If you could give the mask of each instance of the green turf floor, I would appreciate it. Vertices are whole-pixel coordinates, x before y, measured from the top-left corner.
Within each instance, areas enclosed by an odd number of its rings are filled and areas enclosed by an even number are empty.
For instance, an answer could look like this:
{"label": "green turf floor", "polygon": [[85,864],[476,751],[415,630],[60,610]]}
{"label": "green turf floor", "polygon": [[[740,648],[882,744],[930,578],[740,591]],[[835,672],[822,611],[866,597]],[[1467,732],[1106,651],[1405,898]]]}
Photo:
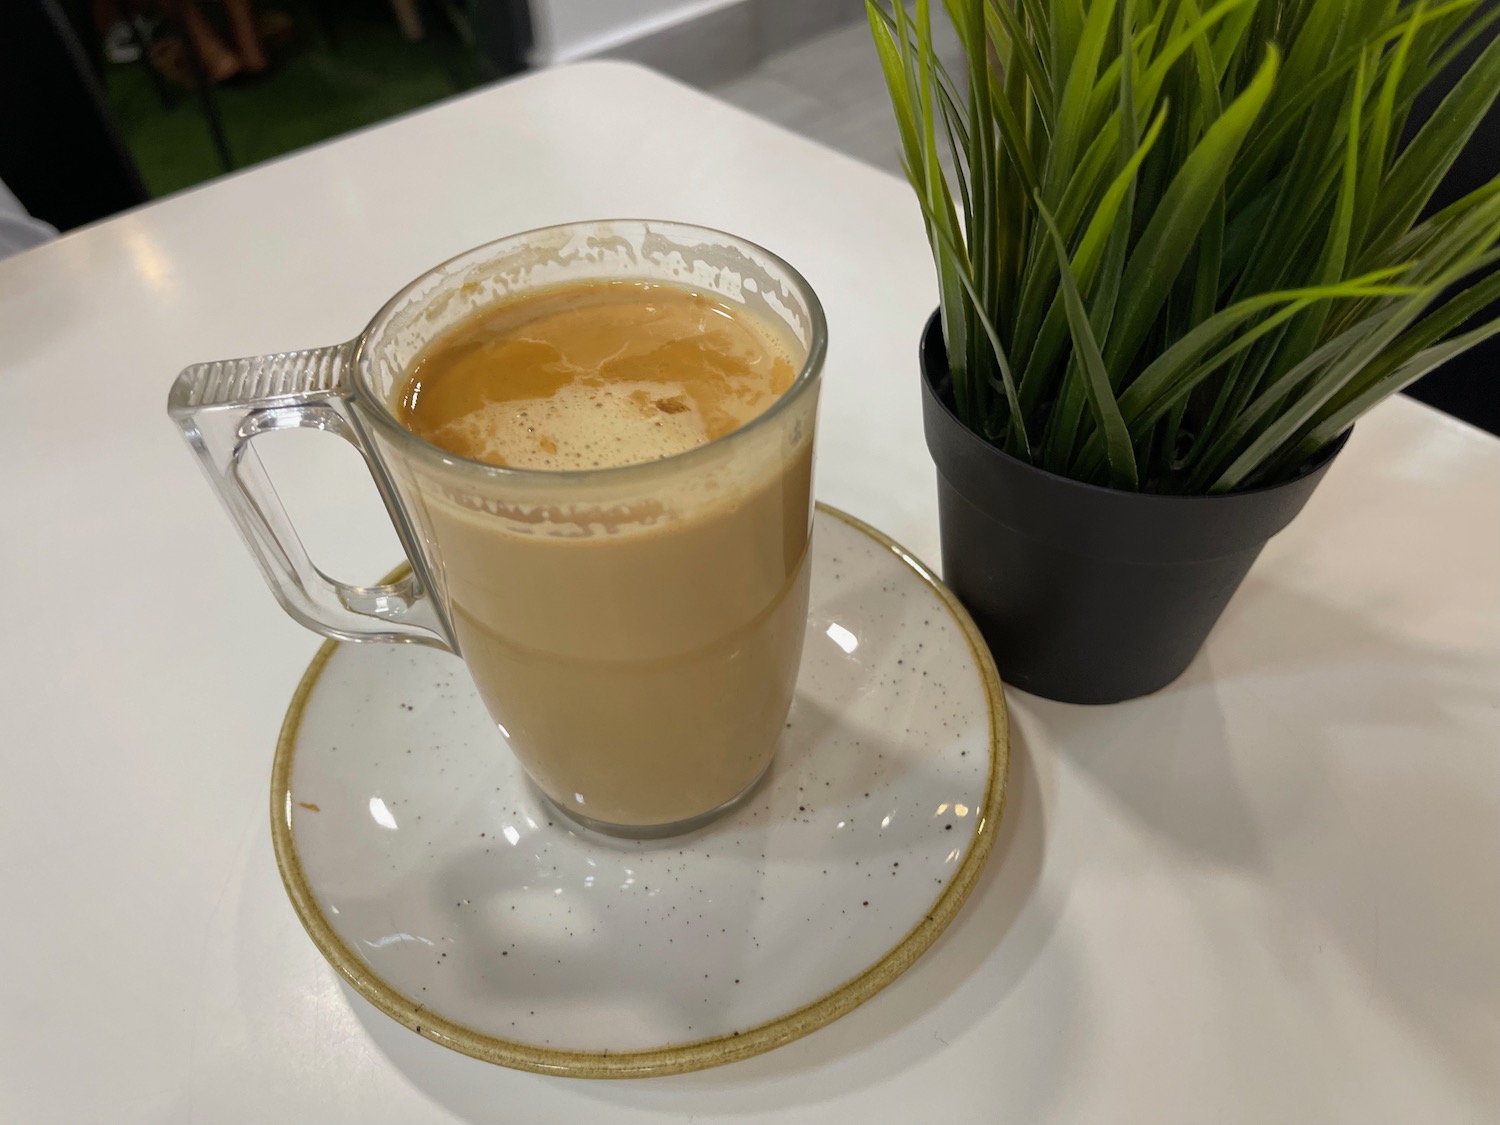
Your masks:
{"label": "green turf floor", "polygon": [[[302,9],[292,11],[298,23],[295,41],[277,56],[269,73],[216,88],[215,95],[235,165],[242,168],[453,95],[457,90],[443,63],[457,71],[460,85],[472,82],[472,67],[453,42],[408,42],[401,37],[387,4],[376,3],[357,8],[329,4],[335,45],[330,49]],[[223,173],[196,94],[177,90],[174,105],[165,109],[142,63],[107,66],[106,91],[118,124],[152,195],[162,195],[194,185]]]}

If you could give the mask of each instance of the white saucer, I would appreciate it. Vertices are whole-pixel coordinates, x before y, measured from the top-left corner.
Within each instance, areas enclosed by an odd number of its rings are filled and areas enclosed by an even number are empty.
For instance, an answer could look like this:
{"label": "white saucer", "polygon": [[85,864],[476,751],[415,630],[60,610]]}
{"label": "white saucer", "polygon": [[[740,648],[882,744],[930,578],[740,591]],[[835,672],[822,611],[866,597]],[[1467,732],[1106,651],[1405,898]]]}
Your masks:
{"label": "white saucer", "polygon": [[457,659],[426,647],[328,643],[315,657],[293,699],[279,741],[273,774],[272,823],[277,861],[294,906],[317,947],[354,988],[385,1013],[435,1042],[492,1062],[542,1073],[587,1077],[662,1075],[717,1065],[772,1049],[828,1023],[872,996],[907,968],[953,920],[989,851],[1004,805],[1009,736],[1004,700],[991,658],[967,614],[927,570],[886,537],[841,512],[820,505],[815,524],[812,591],[806,646],[790,721],[769,776],[743,806],[691,836],[630,842],[583,831],[552,813],[504,746]]}

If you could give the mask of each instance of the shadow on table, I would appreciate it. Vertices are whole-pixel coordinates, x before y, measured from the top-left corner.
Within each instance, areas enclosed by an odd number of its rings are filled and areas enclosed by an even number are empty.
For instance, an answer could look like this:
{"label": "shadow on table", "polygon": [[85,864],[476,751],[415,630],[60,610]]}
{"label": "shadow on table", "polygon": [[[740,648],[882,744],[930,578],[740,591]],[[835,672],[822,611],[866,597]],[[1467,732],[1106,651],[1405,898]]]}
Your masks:
{"label": "shadow on table", "polygon": [[1500,991],[1492,943],[1500,918],[1494,875],[1493,794],[1466,786],[1456,774],[1436,767],[1440,755],[1487,755],[1496,747],[1481,745],[1500,705],[1492,664],[1459,648],[1440,648],[1314,597],[1251,576],[1206,649],[1177,683],[1147,699],[1105,708],[1081,708],[1027,698],[1026,709],[1047,731],[1057,750],[1183,865],[1185,879],[1241,881],[1262,900],[1264,910],[1286,914],[1284,943],[1273,951],[1287,988],[1298,990],[1312,1008],[1348,998],[1335,979],[1343,972],[1369,982],[1369,1004],[1396,1013],[1447,1071],[1487,1105],[1500,1095],[1493,1046]]}
{"label": "shadow on table", "polygon": [[[680,1113],[703,1112],[731,1097],[737,1112],[760,1112],[819,1103],[884,1082],[943,1049],[1001,1003],[1026,974],[1053,931],[1058,913],[1033,900],[1042,866],[1046,810],[1034,760],[1013,725],[1007,808],[990,858],[961,914],[914,967],[879,995],[843,1019],[781,1049],[717,1069],[659,1079],[583,1082],[538,1078],[534,1081],[565,1082],[567,1091],[593,1101],[650,1112]],[[514,1074],[440,1048],[378,1013],[345,986],[345,995],[374,1043],[412,1084],[448,1110],[477,1125],[515,1121]],[[1045,1091],[1058,1085],[1048,1073],[1066,1067],[1066,1036],[1044,1036],[1024,1046],[1036,1053],[1034,1090]],[[999,957],[1000,971],[977,971],[992,956]],[[917,1035],[900,1034],[918,1022],[930,1024]],[[941,1007],[941,1018],[928,1019]]]}
{"label": "shadow on table", "polygon": [[[1108,707],[1078,707],[1027,697],[1027,707],[1055,741],[1059,752],[1093,777],[1150,830],[1197,858],[1252,872],[1267,869],[1266,827],[1274,828],[1276,841],[1323,834],[1328,786],[1311,768],[1332,751],[1324,732],[1368,728],[1385,736],[1404,729],[1414,738],[1453,728],[1463,715],[1500,707],[1500,689],[1485,662],[1390,633],[1334,605],[1251,578],[1230,608],[1213,639],[1179,680],[1152,696]],[[1275,824],[1259,824],[1246,797],[1247,784],[1276,812]],[[1235,747],[1252,740],[1260,755],[1253,761],[1236,757]]]}

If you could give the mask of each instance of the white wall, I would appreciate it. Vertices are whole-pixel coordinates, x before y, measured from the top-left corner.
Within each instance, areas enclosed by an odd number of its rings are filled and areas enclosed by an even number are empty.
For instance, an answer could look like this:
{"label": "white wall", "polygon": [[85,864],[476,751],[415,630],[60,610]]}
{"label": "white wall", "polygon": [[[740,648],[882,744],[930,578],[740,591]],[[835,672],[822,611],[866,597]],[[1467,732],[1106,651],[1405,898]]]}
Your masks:
{"label": "white wall", "polygon": [[581,58],[733,3],[738,0],[531,0],[535,41],[534,61],[542,65]]}

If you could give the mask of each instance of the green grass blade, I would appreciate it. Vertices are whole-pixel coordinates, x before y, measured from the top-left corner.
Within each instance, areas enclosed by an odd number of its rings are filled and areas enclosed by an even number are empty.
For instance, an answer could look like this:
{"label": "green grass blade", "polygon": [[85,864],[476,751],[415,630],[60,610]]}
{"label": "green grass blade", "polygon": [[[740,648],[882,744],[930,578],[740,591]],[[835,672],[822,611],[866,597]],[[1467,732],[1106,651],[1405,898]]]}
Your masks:
{"label": "green grass blade", "polygon": [[1153,106],[1173,67],[1194,45],[1218,24],[1236,11],[1255,4],[1257,0],[1222,0],[1198,19],[1170,35],[1160,52],[1143,74],[1140,83],[1140,102]]}
{"label": "green grass blade", "polygon": [[1132,252],[1122,283],[1122,302],[1105,350],[1107,366],[1114,371],[1125,368],[1136,355],[1150,328],[1151,322],[1166,302],[1171,287],[1224,182],[1238,148],[1262,108],[1276,80],[1279,56],[1274,47],[1268,47],[1264,64],[1244,93],[1228,106],[1186,158]]}
{"label": "green grass blade", "polygon": [[[1001,387],[1010,405],[1010,422],[1021,457],[1028,461],[1032,459],[1031,449],[1019,403],[1013,374],[1007,353],[993,324],[981,306],[978,291],[966,270],[958,270],[957,280],[969,297],[969,307],[974,313],[991,346],[1001,377]],[[937,237],[948,257],[956,262],[960,260],[961,252],[953,238],[939,227],[935,227]],[[925,212],[927,205],[926,199],[918,199]]]}
{"label": "green grass blade", "polygon": [[1399,155],[1385,180],[1371,220],[1369,240],[1376,245],[1406,231],[1424,207],[1500,92],[1500,37],[1496,37],[1458,81],[1436,111]]}
{"label": "green grass blade", "polygon": [[[1399,268],[1387,268],[1341,283],[1261,294],[1235,303],[1203,321],[1169,347],[1119,394],[1121,409],[1132,429],[1148,427],[1165,408],[1163,404],[1192,389],[1184,376],[1205,354],[1240,330],[1246,322],[1280,306],[1303,308],[1314,303],[1378,297],[1410,296],[1416,292],[1414,287],[1386,284],[1403,271]],[[1251,341],[1241,337],[1229,346],[1234,350],[1222,357],[1225,361]]]}
{"label": "green grass blade", "polygon": [[[1133,66],[1123,69],[1118,87],[1119,104],[1118,117],[1125,138],[1118,151],[1119,170],[1100,202],[1072,260],[1071,272],[1081,292],[1090,292],[1088,308],[1090,326],[1096,340],[1107,338],[1115,314],[1134,215],[1138,170],[1155,147],[1166,123],[1167,112],[1164,106],[1141,141],[1135,128],[1135,75]],[[1073,359],[1068,363],[1044,443],[1043,462],[1061,472],[1069,470],[1084,423],[1084,411],[1089,402],[1085,380],[1086,376],[1075,343]],[[1061,349],[1066,314],[1065,293],[1060,293],[1048,317],[1056,327],[1043,324],[1044,348]],[[1122,5],[1118,13],[1119,41],[1129,41],[1129,5]],[[1110,378],[1112,395],[1116,379]]]}
{"label": "green grass blade", "polygon": [[1223,24],[1212,37],[1212,49],[1216,70],[1221,82],[1246,39],[1245,35],[1255,11],[1254,6],[1240,5],[1224,17]]}
{"label": "green grass blade", "polygon": [[[1004,201],[998,197],[999,169],[993,117],[988,101],[991,88],[987,78],[990,71],[980,0],[945,0],[951,21],[966,52],[969,75],[967,106],[971,144],[968,154],[973,222],[967,227],[969,275],[978,291],[973,303],[994,323],[999,301],[1000,243],[1004,236]],[[989,376],[995,358],[986,352],[983,336],[971,330],[968,335],[969,367],[974,372],[973,389],[985,419],[984,433],[997,434],[1008,449],[998,417],[1007,412],[990,392]],[[918,22],[923,42],[924,65],[932,58],[928,0],[918,0]]]}
{"label": "green grass blade", "polygon": [[[1347,121],[1345,94],[1337,98],[1327,97],[1311,106],[1301,123],[1294,145],[1280,156],[1282,167],[1276,179],[1264,187],[1273,192],[1271,204],[1260,220],[1263,232],[1273,232],[1273,237],[1257,237],[1244,264],[1234,276],[1232,299],[1321,280],[1321,254],[1336,202],[1343,151],[1343,130]],[[1232,214],[1245,202],[1242,190],[1230,191],[1227,204]],[[1359,66],[1358,59],[1346,78],[1352,84]]]}
{"label": "green grass blade", "polygon": [[1005,146],[1006,155],[1014,164],[1026,189],[1027,197],[1040,186],[1040,177],[1034,163],[1023,125],[1015,116],[1013,108],[1006,97],[997,77],[990,75],[991,89],[990,98]]}
{"label": "green grass blade", "polygon": [[950,151],[953,155],[956,167],[955,185],[958,191],[965,232],[974,229],[975,221],[971,195],[968,184],[967,168],[965,155],[969,148],[967,130],[961,113],[946,90],[940,85],[938,89],[942,120]]}
{"label": "green grass blade", "polygon": [[1085,386],[1096,423],[1103,435],[1112,482],[1118,488],[1138,490],[1139,482],[1133,446],[1110,384],[1109,375],[1068,260],[1067,249],[1050,213],[1038,199],[1039,214],[1051,238],[1058,260],[1062,287],[1076,354],[1086,375]]}
{"label": "green grass blade", "polygon": [[1269,185],[1258,195],[1247,203],[1237,208],[1226,198],[1226,226],[1222,251],[1221,276],[1232,279],[1239,277],[1254,258],[1270,227],[1269,219],[1275,209],[1279,196],[1278,186],[1274,183]]}
{"label": "green grass blade", "polygon": [[[1338,409],[1373,382],[1381,380],[1424,350],[1437,344],[1462,328],[1500,298],[1500,272],[1485,274],[1500,258],[1500,251],[1492,250],[1474,264],[1474,275],[1484,275],[1477,281],[1442,299],[1367,365],[1328,401],[1323,409],[1325,413]],[[1379,319],[1368,315],[1363,322],[1373,324]]]}
{"label": "green grass blade", "polygon": [[927,198],[933,184],[917,122],[916,93],[913,80],[914,62],[909,47],[910,29],[905,11],[898,6],[893,17],[882,10],[874,0],[867,0],[867,15],[896,116],[903,149],[903,164],[923,209],[939,279],[940,309],[946,338],[952,351],[950,362],[957,412],[966,425],[978,421],[974,381],[969,377],[964,293],[958,277],[960,266],[949,253],[942,250],[936,227],[951,209],[951,196],[945,209]]}
{"label": "green grass blade", "polygon": [[[1086,148],[1084,131],[1087,126],[1087,107],[1098,76],[1099,62],[1113,22],[1115,0],[1091,0],[1076,47],[1072,53],[1054,124],[1052,146],[1044,179],[1049,197],[1061,190],[1075,163],[1077,155]],[[1067,0],[1062,0],[1061,7],[1067,8]]]}
{"label": "green grass blade", "polygon": [[1048,0],[1045,6],[1050,14],[1050,53],[1049,66],[1053,81],[1053,93],[1056,104],[1060,107],[1063,101],[1066,80],[1078,52],[1086,21],[1086,14],[1081,0]]}
{"label": "green grass blade", "polygon": [[[1086,117],[1086,129],[1092,135],[1100,128],[1119,102],[1119,82],[1122,71],[1122,55],[1107,63],[1091,95]],[[1149,58],[1154,40],[1160,26],[1158,22],[1154,21],[1132,36],[1131,58]],[[1121,12],[1128,14],[1133,4],[1126,2],[1119,5]]]}
{"label": "green grass blade", "polygon": [[[1083,290],[1091,291],[1106,252],[1112,245],[1122,257],[1132,215],[1125,205],[1141,165],[1160,137],[1167,116],[1164,109],[1156,118],[1143,141],[1106,188],[1073,257],[1073,272]],[[1050,255],[1046,268],[1036,267],[1028,275],[1029,291],[1023,291],[1023,309],[1033,292],[1043,292],[1047,286],[1052,286],[1051,301],[1040,326],[1030,340],[1035,343],[1020,354],[1025,356],[1021,392],[1023,408],[1031,411],[1044,394],[1048,380],[1067,344],[1069,334],[1063,298],[1056,288],[1059,275],[1055,255]],[[1114,267],[1108,292],[1099,297],[1100,308],[1107,301],[1111,315],[1097,323],[1096,332],[1107,331],[1118,290],[1119,266]],[[1076,397],[1058,409],[1075,420],[1084,403]]]}
{"label": "green grass blade", "polygon": [[[1371,275],[1369,281],[1262,295],[1236,303],[1192,330],[1154,361],[1119,398],[1122,413],[1133,435],[1144,434],[1224,364],[1314,302],[1374,296],[1407,296],[1413,291],[1408,287],[1380,285],[1380,279],[1394,270]],[[1375,328],[1373,321],[1356,329],[1347,338],[1327,345],[1307,362],[1310,371]],[[1079,462],[1079,475],[1084,480],[1098,472],[1104,457],[1097,433],[1089,438]],[[1236,337],[1241,325],[1278,306],[1282,306],[1265,320]],[[1220,349],[1204,359],[1215,346]]]}
{"label": "green grass blade", "polygon": [[[1341,38],[1345,38],[1346,27],[1361,11],[1375,8],[1368,0],[1356,0],[1352,4],[1337,0],[1333,3],[1314,3],[1308,6],[1305,18],[1291,41],[1283,61],[1282,69],[1288,92],[1299,89],[1324,70],[1330,61],[1337,56]],[[1347,41],[1360,41],[1351,35]]]}
{"label": "green grass blade", "polygon": [[[1015,354],[1023,369],[1022,402],[1030,412],[1055,389],[1055,374],[1052,370],[1066,336],[1065,322],[1052,317],[1052,309],[1062,316],[1060,306],[1055,303],[1057,280],[1056,261],[1044,236],[1032,240],[1022,261],[1020,291],[1013,318],[1015,326]],[[1113,120],[1089,148],[1053,214],[1067,238],[1073,238],[1093,198],[1106,188],[1118,142],[1118,122]]]}
{"label": "green grass blade", "polygon": [[[1133,60],[1126,59],[1128,65],[1122,67],[1119,84],[1119,118],[1122,140],[1118,155],[1119,171],[1100,208],[1098,238],[1107,230],[1111,231],[1099,282],[1092,295],[1089,308],[1091,325],[1098,338],[1105,339],[1112,325],[1134,220],[1139,168],[1152,152],[1165,122],[1165,109],[1148,130],[1143,143],[1138,127],[1136,105],[1136,76]],[[1117,33],[1120,43],[1131,42],[1131,0],[1123,0],[1119,8]],[[1117,204],[1109,198],[1118,185],[1123,185],[1123,195]],[[1085,231],[1085,245],[1092,232]],[[1120,382],[1112,378],[1112,386]]]}
{"label": "green grass blade", "polygon": [[1368,262],[1361,261],[1361,268],[1422,259],[1452,231],[1468,220],[1468,216],[1487,206],[1500,194],[1500,176],[1450,204],[1412,228],[1400,238],[1381,248],[1378,253],[1367,254]]}
{"label": "green grass blade", "polygon": [[[1295,145],[1301,126],[1310,111],[1329,90],[1347,78],[1367,50],[1379,50],[1406,35],[1409,22],[1405,16],[1390,21],[1365,41],[1346,45],[1303,85],[1296,87],[1284,86],[1281,95],[1253,130],[1246,143],[1247,161],[1236,173],[1238,184],[1230,199],[1232,211],[1262,189],[1271,169],[1283,158],[1288,144]],[[1453,2],[1425,12],[1418,21],[1419,28],[1440,22],[1443,16],[1471,7],[1476,0],[1453,0]]]}
{"label": "green grass blade", "polygon": [[1435,13],[1446,16],[1449,10],[1458,9],[1465,14],[1461,28],[1455,33],[1440,37],[1441,48],[1433,54],[1426,69],[1429,75],[1438,74],[1458,59],[1472,43],[1485,34],[1491,25],[1500,19],[1500,7],[1490,3],[1475,14],[1466,15],[1470,11],[1480,6],[1481,0],[1455,0]]}
{"label": "green grass blade", "polygon": [[1461,335],[1424,349],[1409,357],[1406,361],[1365,386],[1314,421],[1303,437],[1290,445],[1287,453],[1272,468],[1282,473],[1293,472],[1350,426],[1362,415],[1385,398],[1400,391],[1467,350],[1500,333],[1500,318],[1495,318]]}
{"label": "green grass blade", "polygon": [[1032,27],[1036,30],[1036,37],[1041,42],[1050,43],[1052,36],[1052,21],[1050,0],[1019,0],[1019,7]]}
{"label": "green grass blade", "polygon": [[[1206,33],[1192,37],[1191,46],[1195,74],[1198,80],[1198,101],[1194,126],[1197,130],[1205,128],[1220,116],[1222,107],[1218,84],[1218,75],[1209,35]],[[1203,19],[1194,0],[1180,0],[1184,11],[1196,25]]]}
{"label": "green grass blade", "polygon": [[[1234,489],[1264,460],[1276,451],[1358,370],[1395,339],[1420,314],[1420,301],[1432,299],[1425,293],[1407,301],[1403,307],[1385,317],[1373,316],[1347,329],[1277,380],[1235,416],[1199,459],[1189,485],[1196,490],[1226,491]],[[1234,452],[1248,439],[1249,445],[1240,452]]]}
{"label": "green grass blade", "polygon": [[[1283,476],[1294,472],[1322,448],[1351,426],[1364,413],[1379,402],[1421,378],[1468,349],[1500,332],[1500,319],[1495,319],[1465,334],[1421,352],[1381,381],[1368,387],[1341,407],[1310,427],[1302,439],[1291,444],[1286,453],[1271,460],[1266,468]],[[1211,487],[1212,492],[1223,492],[1238,487],[1242,477],[1237,471],[1238,462]],[[1259,478],[1272,475],[1263,468],[1244,474],[1244,483],[1253,485]]]}
{"label": "green grass blade", "polygon": [[[1327,237],[1315,278],[1317,284],[1332,284],[1344,275],[1349,255],[1359,179],[1362,110],[1368,91],[1367,66],[1362,58],[1351,81],[1346,104],[1344,157],[1342,174]],[[1310,353],[1323,336],[1330,311],[1329,304],[1319,303],[1296,321],[1283,338],[1265,354],[1265,364],[1253,377],[1244,379],[1228,408],[1232,418],[1255,393],[1268,371],[1284,370]]]}
{"label": "green grass blade", "polygon": [[1406,119],[1422,90],[1438,74],[1461,55],[1466,55],[1494,21],[1500,10],[1490,0],[1471,0],[1454,13],[1434,8],[1430,13],[1435,17],[1423,25],[1414,40],[1406,75],[1402,79],[1396,101],[1397,109],[1395,123],[1397,135],[1406,135]]}
{"label": "green grass blade", "polygon": [[867,0],[866,9],[873,39],[892,103],[904,157],[915,165],[920,157],[917,139],[916,117],[908,89],[901,49],[896,40],[896,25],[875,0]]}
{"label": "green grass blade", "polygon": [[1401,390],[1450,360],[1500,332],[1500,318],[1496,318],[1466,333],[1422,351],[1321,421],[1310,433],[1302,458],[1309,456],[1346,429],[1359,417],[1384,398]]}
{"label": "green grass blade", "polygon": [[1349,238],[1357,256],[1363,255],[1381,183],[1388,171],[1390,155],[1388,144],[1395,135],[1396,98],[1426,6],[1426,0],[1419,0],[1405,30],[1391,54],[1372,115],[1367,144],[1361,156],[1361,168]]}
{"label": "green grass blade", "polygon": [[[904,58],[911,84],[916,87],[918,139],[922,155],[920,170],[924,176],[921,192],[936,227],[957,243],[959,230],[957,216],[937,150],[934,102],[933,60],[929,0],[918,0],[914,24],[900,4],[895,10],[898,24],[902,29],[902,45],[915,39],[915,54],[908,50]],[[963,367],[967,376],[968,412],[975,419],[986,414],[986,387],[983,376],[987,365],[968,331],[962,293],[954,283],[972,269],[957,259],[940,265],[940,285],[955,318],[964,330],[953,337],[962,341],[967,354]],[[982,232],[990,218],[980,210],[982,200],[970,200],[975,209],[975,228]],[[945,316],[945,339],[949,327]]]}
{"label": "green grass blade", "polygon": [[[1370,370],[1378,377],[1408,361],[1421,351],[1437,343],[1462,327],[1500,297],[1500,272],[1493,272],[1444,300],[1439,306],[1430,311],[1372,364]],[[1490,268],[1498,260],[1494,250],[1476,265],[1476,272]]]}
{"label": "green grass blade", "polygon": [[[1045,63],[1020,25],[1020,20],[1008,3],[986,3],[984,15],[988,39],[999,48],[1001,44],[1007,45],[1011,53],[1009,61],[1022,69],[1044,116],[1050,121],[1054,115],[1054,103],[1052,97],[1052,82]],[[947,0],[951,19],[954,0]]]}
{"label": "green grass blade", "polygon": [[955,160],[955,167],[961,172],[967,168],[967,156],[970,146],[970,137],[956,91],[940,61],[936,66],[936,72],[941,78],[936,87],[939,103],[950,132],[949,138],[950,148]]}

